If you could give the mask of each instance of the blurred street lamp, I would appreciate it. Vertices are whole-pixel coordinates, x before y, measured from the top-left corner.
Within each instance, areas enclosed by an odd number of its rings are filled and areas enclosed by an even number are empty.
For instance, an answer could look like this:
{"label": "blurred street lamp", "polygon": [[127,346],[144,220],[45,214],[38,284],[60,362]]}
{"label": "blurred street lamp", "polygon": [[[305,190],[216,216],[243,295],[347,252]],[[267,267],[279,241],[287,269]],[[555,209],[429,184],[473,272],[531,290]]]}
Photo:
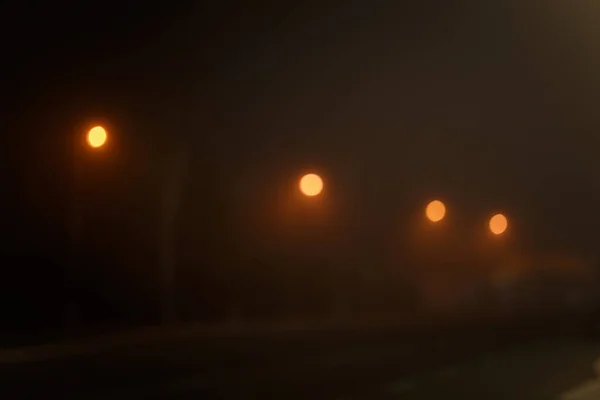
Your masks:
{"label": "blurred street lamp", "polygon": [[501,215],[500,213],[495,215],[490,219],[489,224],[489,228],[491,232],[495,235],[499,235],[503,234],[506,230],[508,226],[508,222],[506,217],[502,214]]}
{"label": "blurred street lamp", "polygon": [[300,190],[305,196],[312,197],[319,195],[322,191],[324,186],[322,178],[319,175],[311,173],[312,174],[307,174],[303,176],[300,180],[299,185]]}
{"label": "blurred street lamp", "polygon": [[101,126],[95,126],[88,131],[87,138],[87,142],[90,147],[95,148],[99,148],[105,145],[108,137],[105,129]]}
{"label": "blurred street lamp", "polygon": [[427,218],[432,222],[438,222],[442,220],[445,216],[446,212],[446,208],[443,202],[439,200],[432,200],[427,206],[425,212]]}

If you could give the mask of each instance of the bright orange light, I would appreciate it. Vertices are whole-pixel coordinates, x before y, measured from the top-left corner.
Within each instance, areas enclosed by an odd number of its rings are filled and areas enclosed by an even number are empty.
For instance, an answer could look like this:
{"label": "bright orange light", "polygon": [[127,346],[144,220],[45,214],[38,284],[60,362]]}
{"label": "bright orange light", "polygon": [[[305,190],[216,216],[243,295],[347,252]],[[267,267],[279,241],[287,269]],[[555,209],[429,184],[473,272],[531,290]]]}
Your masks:
{"label": "bright orange light", "polygon": [[107,134],[104,128],[100,126],[96,126],[89,130],[87,137],[87,141],[90,146],[94,148],[98,148],[103,146],[107,140]]}
{"label": "bright orange light", "polygon": [[446,212],[446,208],[443,202],[438,200],[434,200],[429,203],[426,208],[425,212],[428,219],[433,222],[437,222],[441,221],[444,217]]}
{"label": "bright orange light", "polygon": [[300,190],[304,195],[309,196],[314,196],[318,195],[322,192],[323,188],[323,181],[319,175],[313,174],[307,174],[302,177],[299,183]]}
{"label": "bright orange light", "polygon": [[491,232],[496,235],[499,235],[505,232],[507,228],[508,224],[507,218],[502,214],[496,214],[490,219],[489,223],[489,227]]}

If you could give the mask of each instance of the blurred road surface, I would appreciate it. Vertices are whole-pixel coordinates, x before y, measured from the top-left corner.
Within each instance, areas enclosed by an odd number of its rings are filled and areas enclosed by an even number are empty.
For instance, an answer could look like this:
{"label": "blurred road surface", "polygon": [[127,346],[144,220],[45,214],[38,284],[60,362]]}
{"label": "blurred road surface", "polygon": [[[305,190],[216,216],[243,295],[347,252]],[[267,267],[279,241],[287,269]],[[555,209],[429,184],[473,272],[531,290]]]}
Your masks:
{"label": "blurred road surface", "polygon": [[94,354],[72,354],[61,357],[0,361],[0,398],[26,398],[137,399],[328,399],[332,400],[369,399],[528,399],[558,399],[561,394],[594,377],[593,364],[600,354],[600,342],[565,334],[551,336],[508,330],[503,332],[493,329],[472,329],[431,334],[415,332],[410,333],[349,331],[322,331],[220,336],[188,336],[159,341],[146,341],[108,348]]}

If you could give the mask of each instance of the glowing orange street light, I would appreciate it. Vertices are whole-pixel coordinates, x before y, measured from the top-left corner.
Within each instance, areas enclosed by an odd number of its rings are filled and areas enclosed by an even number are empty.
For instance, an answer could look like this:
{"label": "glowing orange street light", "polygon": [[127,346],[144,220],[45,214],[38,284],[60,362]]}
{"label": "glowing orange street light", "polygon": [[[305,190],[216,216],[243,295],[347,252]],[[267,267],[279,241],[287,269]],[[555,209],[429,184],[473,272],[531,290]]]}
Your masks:
{"label": "glowing orange street light", "polygon": [[427,218],[432,222],[438,222],[442,220],[445,216],[446,212],[446,208],[443,202],[439,200],[432,200],[427,206],[425,212]]}
{"label": "glowing orange street light", "polygon": [[304,175],[300,180],[299,185],[300,191],[305,195],[311,197],[319,195],[322,191],[324,186],[322,178],[319,176],[313,173]]}
{"label": "glowing orange street light", "polygon": [[489,224],[489,228],[492,233],[496,235],[500,235],[504,233],[506,230],[508,226],[508,222],[506,217],[502,214],[496,214],[490,219]]}
{"label": "glowing orange street light", "polygon": [[101,126],[95,126],[88,131],[87,137],[87,141],[90,147],[95,148],[99,148],[105,145],[107,140],[107,133],[105,129]]}

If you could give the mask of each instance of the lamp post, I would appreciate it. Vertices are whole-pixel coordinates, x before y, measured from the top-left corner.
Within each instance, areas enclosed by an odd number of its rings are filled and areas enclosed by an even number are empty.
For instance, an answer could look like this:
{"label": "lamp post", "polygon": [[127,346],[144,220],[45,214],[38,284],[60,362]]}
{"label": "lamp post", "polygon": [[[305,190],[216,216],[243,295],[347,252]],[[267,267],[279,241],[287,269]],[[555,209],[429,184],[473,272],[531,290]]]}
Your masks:
{"label": "lamp post", "polygon": [[[318,173],[306,173],[299,178],[297,189],[300,196],[298,207],[298,215],[299,219],[296,223],[302,262],[304,269],[298,271],[304,282],[317,285],[316,289],[311,292],[326,302],[323,306],[327,307],[327,311],[332,317],[336,314],[340,301],[339,284],[340,278],[337,272],[337,267],[331,258],[331,236],[325,232],[331,226],[324,222],[328,219],[328,215],[332,210],[327,208],[327,201],[323,196],[326,189],[324,180]],[[314,304],[310,303],[300,305],[301,309],[307,307],[303,312],[315,313]],[[314,279],[315,273],[318,279]]]}
{"label": "lamp post", "polygon": [[[101,126],[94,126],[86,132],[77,134],[75,140],[70,139],[72,149],[71,154],[70,189],[70,202],[68,210],[68,258],[66,280],[66,286],[72,290],[77,286],[76,280],[77,268],[79,261],[79,250],[83,222],[82,201],[80,193],[83,178],[82,163],[82,159],[84,154],[90,151],[96,151],[102,149],[106,144],[108,140],[108,135],[106,130]],[[71,334],[77,324],[78,312],[76,301],[72,292],[68,294],[68,300],[64,310],[64,328],[67,335]]]}
{"label": "lamp post", "polygon": [[176,289],[176,251],[175,247],[176,229],[176,219],[179,212],[183,194],[184,180],[188,169],[190,150],[184,143],[180,143],[167,162],[167,169],[164,179],[161,196],[160,215],[159,260],[161,274],[160,278],[161,296],[161,319],[163,324],[167,325],[176,322],[177,318],[175,295]]}
{"label": "lamp post", "polygon": [[97,151],[105,147],[109,138],[106,130],[101,126],[96,126],[89,129],[85,135],[85,143],[83,146],[81,141],[76,139],[73,143],[72,160],[72,180],[71,184],[72,186],[71,225],[71,246],[75,247],[79,238],[82,219],[81,210],[80,187],[83,179],[82,162],[83,155],[82,148],[87,151]]}

